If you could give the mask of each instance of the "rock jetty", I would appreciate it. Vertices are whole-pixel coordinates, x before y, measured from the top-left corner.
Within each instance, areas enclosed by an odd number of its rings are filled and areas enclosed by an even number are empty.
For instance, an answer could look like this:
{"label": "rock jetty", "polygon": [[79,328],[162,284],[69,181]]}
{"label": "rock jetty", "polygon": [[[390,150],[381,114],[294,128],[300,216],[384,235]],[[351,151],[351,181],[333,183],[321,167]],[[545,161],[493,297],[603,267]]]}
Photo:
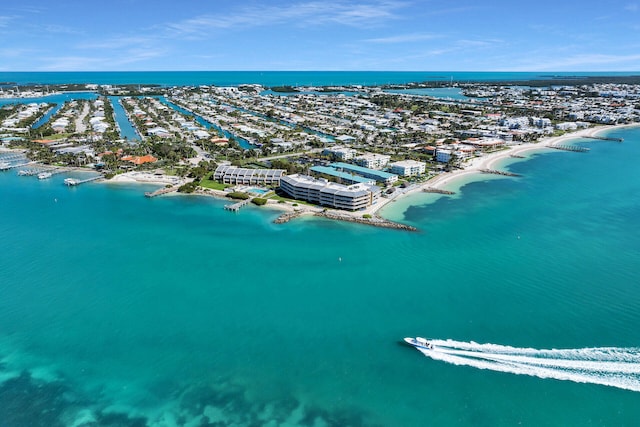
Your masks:
{"label": "rock jetty", "polygon": [[417,228],[407,225],[387,220],[378,216],[374,216],[370,218],[358,217],[333,212],[326,211],[317,213],[314,215],[325,218],[368,225],[385,228],[409,231],[418,231]]}

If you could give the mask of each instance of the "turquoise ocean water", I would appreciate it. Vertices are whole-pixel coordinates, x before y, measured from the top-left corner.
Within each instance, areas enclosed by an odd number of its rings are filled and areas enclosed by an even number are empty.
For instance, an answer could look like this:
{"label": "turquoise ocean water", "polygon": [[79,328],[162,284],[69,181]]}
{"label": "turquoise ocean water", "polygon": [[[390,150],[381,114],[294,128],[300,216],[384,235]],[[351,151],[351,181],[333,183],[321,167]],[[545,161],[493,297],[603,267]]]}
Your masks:
{"label": "turquoise ocean water", "polygon": [[240,71],[194,71],[86,72],[14,72],[0,71],[0,83],[6,83],[10,87],[15,84],[23,85],[34,84],[62,84],[81,83],[104,84],[156,84],[164,86],[203,85],[237,85],[245,83],[254,83],[268,86],[287,85],[315,85],[319,86],[334,85],[367,85],[400,84],[412,82],[432,81],[455,82],[547,79],[556,77],[577,76],[623,76],[639,74],[627,72],[469,72],[447,71]]}
{"label": "turquoise ocean water", "polygon": [[[257,425],[312,426],[383,425],[387,426],[636,425],[640,417],[640,297],[639,248],[640,180],[635,163],[640,155],[640,128],[614,131],[625,143],[581,141],[592,149],[588,154],[542,151],[525,160],[503,164],[523,177],[458,181],[455,196],[414,195],[391,204],[383,215],[419,227],[419,233],[407,233],[314,219],[301,219],[281,226],[270,223],[279,213],[252,207],[233,215],[221,209],[225,202],[196,196],[143,198],[147,187],[95,183],[67,189],[60,174],[46,181],[16,176],[15,171],[0,174],[0,426],[144,426]],[[0,73],[0,81],[55,83],[151,83],[164,84],[374,84],[429,79],[449,80],[452,73],[166,73]],[[427,356],[398,342],[411,334],[433,337],[441,348]],[[504,73],[453,73],[482,75],[485,80],[508,78]],[[523,78],[534,78],[535,73],[516,73]]]}
{"label": "turquoise ocean water", "polygon": [[[46,181],[17,176],[15,171],[0,173],[0,424],[4,426],[176,426],[224,425],[387,426],[636,425],[640,417],[640,275],[638,264],[640,257],[640,177],[635,163],[640,156],[640,128],[613,131],[624,143],[582,141],[592,150],[587,153],[541,151],[524,160],[502,166],[524,176],[463,182],[455,196],[414,195],[391,204],[384,215],[417,226],[421,232],[409,233],[309,218],[282,225],[271,224],[278,213],[250,206],[236,215],[223,210],[224,201],[195,196],[143,198],[146,187],[95,183],[67,189],[60,174]],[[431,358],[399,343],[405,335],[432,337],[445,347]],[[535,349],[574,349],[544,352]]]}

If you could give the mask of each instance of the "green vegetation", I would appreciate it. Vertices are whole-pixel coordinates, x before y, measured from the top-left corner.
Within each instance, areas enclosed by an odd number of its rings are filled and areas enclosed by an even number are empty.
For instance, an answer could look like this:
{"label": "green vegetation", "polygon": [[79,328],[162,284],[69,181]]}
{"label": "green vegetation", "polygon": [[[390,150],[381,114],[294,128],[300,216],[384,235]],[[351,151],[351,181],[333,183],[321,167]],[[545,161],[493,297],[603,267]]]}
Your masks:
{"label": "green vegetation", "polygon": [[362,217],[366,219],[371,219],[372,217],[372,215],[370,214],[363,214]]}
{"label": "green vegetation", "polygon": [[193,193],[197,187],[198,183],[194,181],[185,184],[179,187],[177,191],[181,193]]}
{"label": "green vegetation", "polygon": [[243,192],[239,192],[235,191],[237,192],[232,192],[227,194],[226,196],[233,199],[243,200],[247,200],[248,199],[251,197],[249,194]]}
{"label": "green vegetation", "polygon": [[223,191],[225,189],[229,187],[229,185],[206,179],[204,179],[200,182],[200,186],[204,188],[208,188],[210,189]]}
{"label": "green vegetation", "polygon": [[283,85],[285,86],[274,86],[269,88],[274,92],[287,93],[297,92],[298,91],[295,87],[287,85]]}
{"label": "green vegetation", "polygon": [[258,206],[261,206],[266,204],[267,203],[267,199],[263,198],[255,197],[257,198],[252,199],[252,203],[253,203]]}

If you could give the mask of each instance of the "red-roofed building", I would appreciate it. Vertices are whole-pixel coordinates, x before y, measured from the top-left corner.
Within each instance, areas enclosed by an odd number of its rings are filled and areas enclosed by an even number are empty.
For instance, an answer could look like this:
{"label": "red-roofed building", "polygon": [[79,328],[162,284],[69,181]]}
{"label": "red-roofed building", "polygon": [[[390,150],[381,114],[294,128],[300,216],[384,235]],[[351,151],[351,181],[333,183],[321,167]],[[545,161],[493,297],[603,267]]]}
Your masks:
{"label": "red-roofed building", "polygon": [[153,163],[157,161],[158,159],[150,155],[147,155],[143,156],[126,156],[122,157],[122,160],[128,161],[136,165],[141,165],[145,163]]}

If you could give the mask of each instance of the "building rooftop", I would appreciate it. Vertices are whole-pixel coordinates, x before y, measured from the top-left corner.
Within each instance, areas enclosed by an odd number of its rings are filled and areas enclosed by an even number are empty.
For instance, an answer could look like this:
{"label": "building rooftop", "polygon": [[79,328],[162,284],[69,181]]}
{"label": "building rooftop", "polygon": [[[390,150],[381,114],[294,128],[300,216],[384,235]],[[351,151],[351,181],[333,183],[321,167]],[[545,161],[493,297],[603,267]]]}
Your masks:
{"label": "building rooftop", "polygon": [[333,167],[327,166],[315,166],[309,169],[312,171],[321,174],[329,175],[354,182],[365,183],[369,183],[373,180],[361,176],[352,174],[345,172],[339,171]]}
{"label": "building rooftop", "polygon": [[352,171],[356,173],[368,174],[369,175],[376,176],[382,179],[382,180],[386,180],[397,176],[394,174],[367,168],[351,164],[341,162],[338,162],[330,164],[331,167],[339,169],[344,169]]}

